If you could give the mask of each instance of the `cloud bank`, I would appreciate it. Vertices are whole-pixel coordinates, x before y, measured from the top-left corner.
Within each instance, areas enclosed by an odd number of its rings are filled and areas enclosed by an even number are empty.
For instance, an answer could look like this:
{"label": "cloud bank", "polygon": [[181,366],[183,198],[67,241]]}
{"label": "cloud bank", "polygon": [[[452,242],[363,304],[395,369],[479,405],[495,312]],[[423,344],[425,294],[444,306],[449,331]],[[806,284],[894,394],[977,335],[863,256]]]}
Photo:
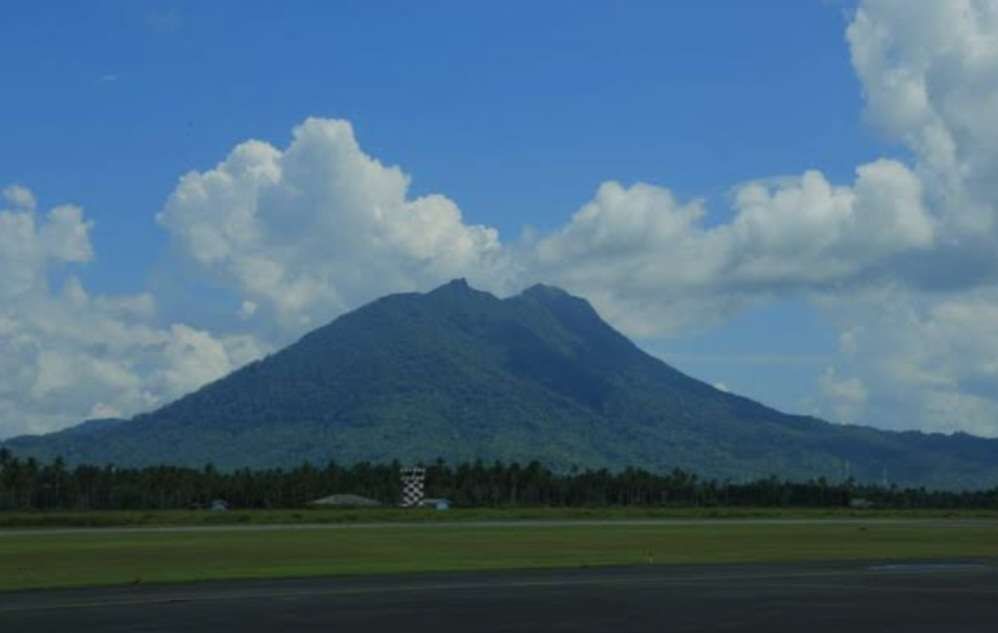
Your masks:
{"label": "cloud bank", "polygon": [[[998,383],[994,379],[994,319],[998,312],[998,89],[998,3],[969,0],[916,3],[880,0],[862,3],[847,30],[853,65],[862,83],[869,121],[912,153],[913,172],[920,182],[935,224],[935,246],[915,258],[899,258],[878,283],[851,297],[826,293],[817,302],[836,318],[844,334],[840,366],[871,395],[856,411],[857,420],[898,428],[902,426],[944,431],[962,430],[998,437]],[[831,397],[831,407],[843,406],[843,397]]]}
{"label": "cloud bank", "polygon": [[388,292],[426,288],[442,280],[463,275],[493,288],[504,273],[504,253],[495,229],[464,224],[458,205],[441,194],[408,199],[409,178],[399,167],[387,167],[361,150],[347,121],[310,118],[294,129],[291,143],[284,151],[257,140],[240,144],[214,169],[186,174],[156,219],[196,263],[220,277],[242,294],[241,317],[261,319],[260,307],[289,330],[318,324],[335,315]]}
{"label": "cloud bank", "polygon": [[[5,203],[0,207],[0,318],[0,428],[0,436],[55,430],[88,417],[107,417],[134,413],[160,405],[228,372],[262,353],[264,348],[248,335],[215,337],[184,324],[157,327],[155,299],[148,293],[124,296],[90,296],[72,272],[72,266],[86,263],[94,257],[89,235],[92,225],[81,208],[71,205],[56,206],[44,214],[37,213],[35,195],[25,187],[11,186],[3,191]],[[51,288],[51,280],[62,278],[58,289]]]}

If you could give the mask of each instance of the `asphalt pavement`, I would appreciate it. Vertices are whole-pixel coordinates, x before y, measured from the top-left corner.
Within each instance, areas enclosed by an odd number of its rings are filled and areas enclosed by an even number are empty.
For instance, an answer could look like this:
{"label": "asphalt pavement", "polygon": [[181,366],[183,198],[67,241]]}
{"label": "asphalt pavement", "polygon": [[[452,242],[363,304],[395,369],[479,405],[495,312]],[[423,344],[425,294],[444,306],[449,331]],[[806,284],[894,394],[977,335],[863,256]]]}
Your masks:
{"label": "asphalt pavement", "polygon": [[240,633],[360,631],[367,633],[513,631],[617,632],[666,631],[805,631],[809,633],[882,631],[991,632],[998,630],[998,560],[963,560],[959,561],[815,563],[801,564],[661,566],[324,578],[264,581],[214,582],[180,585],[0,593],[0,632],[31,633],[54,631]]}

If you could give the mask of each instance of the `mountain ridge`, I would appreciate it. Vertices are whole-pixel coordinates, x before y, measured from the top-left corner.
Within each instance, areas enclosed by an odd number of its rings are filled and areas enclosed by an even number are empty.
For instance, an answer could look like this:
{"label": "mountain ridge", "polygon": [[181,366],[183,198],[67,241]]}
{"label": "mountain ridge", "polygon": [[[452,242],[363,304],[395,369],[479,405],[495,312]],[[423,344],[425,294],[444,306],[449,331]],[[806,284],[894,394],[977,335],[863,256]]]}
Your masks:
{"label": "mountain ridge", "polygon": [[735,479],[773,475],[793,478],[840,477],[847,469],[860,480],[879,480],[885,469],[897,483],[955,488],[998,484],[998,441],[970,436],[883,431],[867,427],[837,425],[810,417],[782,413],[739,395],[722,392],[648,354],[604,321],[587,301],[555,287],[537,284],[505,300],[475,289],[459,278],[426,293],[401,293],[384,296],[302,336],[297,342],[157,409],[126,421],[89,422],[46,436],[21,436],[0,443],[18,454],[49,458],[60,454],[70,463],[88,462],[145,465],[165,462],[200,466],[210,461],[223,468],[290,465],[304,461],[474,460],[540,461],[559,469],[585,467],[670,469],[678,466],[711,477]]}

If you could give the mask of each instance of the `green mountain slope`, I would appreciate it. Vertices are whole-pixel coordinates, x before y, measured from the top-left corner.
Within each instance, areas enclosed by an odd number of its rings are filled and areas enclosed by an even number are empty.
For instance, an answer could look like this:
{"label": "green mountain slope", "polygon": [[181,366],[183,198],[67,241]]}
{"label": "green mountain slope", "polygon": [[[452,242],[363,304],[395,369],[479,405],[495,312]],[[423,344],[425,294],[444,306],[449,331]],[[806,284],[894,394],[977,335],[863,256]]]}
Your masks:
{"label": "green mountain slope", "polygon": [[362,307],[303,337],[300,341],[156,411],[127,421],[96,421],[52,435],[14,438],[4,444],[16,453],[47,458],[61,455],[70,462],[214,464],[221,467],[285,465],[302,462],[416,460],[540,460],[557,468],[638,466],[657,470],[681,467],[712,477],[841,477],[846,462],[857,479],[879,480],[884,472],[897,483],[952,487],[998,486],[998,442],[964,435],[950,436],[887,432],[783,414],[745,398],[722,392],[651,357],[605,323],[587,302],[552,287],[536,286],[503,301],[457,280],[426,294],[394,294]]}

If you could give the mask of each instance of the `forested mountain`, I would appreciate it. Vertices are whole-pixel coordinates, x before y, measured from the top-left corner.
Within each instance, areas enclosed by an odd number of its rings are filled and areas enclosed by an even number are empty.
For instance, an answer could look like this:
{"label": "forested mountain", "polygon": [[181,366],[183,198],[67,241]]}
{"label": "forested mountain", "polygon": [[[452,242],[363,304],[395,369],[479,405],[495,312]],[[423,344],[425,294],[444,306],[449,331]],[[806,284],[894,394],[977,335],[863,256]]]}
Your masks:
{"label": "forested mountain", "polygon": [[863,482],[887,478],[902,485],[980,488],[998,485],[998,441],[958,434],[951,436],[888,432],[784,414],[747,399],[721,391],[688,376],[644,352],[603,321],[586,301],[549,286],[538,285],[504,301],[457,280],[426,294],[408,293],[387,296],[341,317],[274,355],[253,363],[162,408],[127,421],[97,420],[51,435],[14,438],[4,443],[16,456],[63,457],[69,463],[215,465],[220,468],[338,462],[431,461],[441,457],[453,463],[478,459],[528,462],[535,459],[556,469],[644,467],[653,471],[691,470],[709,477],[740,479],[768,476],[841,479],[848,463],[851,475]]}

